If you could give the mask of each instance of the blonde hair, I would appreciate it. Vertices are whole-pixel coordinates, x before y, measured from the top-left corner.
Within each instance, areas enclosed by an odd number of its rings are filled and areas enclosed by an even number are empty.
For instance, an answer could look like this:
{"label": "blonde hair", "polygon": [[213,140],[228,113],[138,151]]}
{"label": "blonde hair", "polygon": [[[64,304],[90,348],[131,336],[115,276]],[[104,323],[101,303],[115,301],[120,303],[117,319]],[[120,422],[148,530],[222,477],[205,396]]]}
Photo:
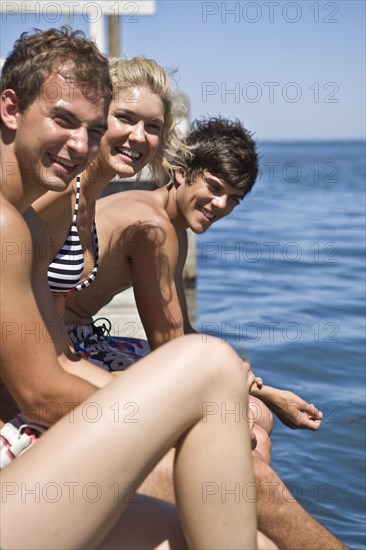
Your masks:
{"label": "blonde hair", "polygon": [[176,162],[177,158],[185,158],[189,153],[189,147],[183,142],[177,127],[178,121],[178,116],[183,114],[183,102],[179,103],[179,95],[173,91],[170,79],[165,70],[156,61],[140,56],[136,57],[110,60],[110,72],[113,88],[113,98],[116,99],[121,91],[134,87],[146,87],[160,98],[164,107],[164,123],[158,150],[155,157],[149,165],[153,178],[157,180],[159,185],[164,185],[173,179],[173,172],[180,167]]}

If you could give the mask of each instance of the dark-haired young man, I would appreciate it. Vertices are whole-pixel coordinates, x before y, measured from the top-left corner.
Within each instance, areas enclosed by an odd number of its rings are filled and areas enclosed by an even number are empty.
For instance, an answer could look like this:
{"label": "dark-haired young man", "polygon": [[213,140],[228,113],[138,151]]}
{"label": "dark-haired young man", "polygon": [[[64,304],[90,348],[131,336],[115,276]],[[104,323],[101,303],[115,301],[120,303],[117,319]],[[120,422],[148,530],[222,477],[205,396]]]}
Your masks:
{"label": "dark-haired young man", "polygon": [[[182,154],[176,161],[177,168],[170,185],[151,191],[136,190],[109,196],[98,201],[96,213],[99,241],[101,251],[98,276],[92,285],[82,292],[68,296],[65,317],[74,346],[91,361],[110,371],[122,371],[149,350],[143,340],[106,337],[93,324],[93,316],[117,294],[132,286],[138,310],[152,350],[181,335],[196,332],[189,320],[183,283],[183,269],[187,254],[187,228],[198,234],[203,233],[234,210],[251,190],[256,180],[258,169],[255,141],[239,121],[232,121],[221,118],[212,118],[196,122],[185,141],[192,151],[188,156]],[[280,418],[292,427],[319,429],[322,414],[297,396],[262,386],[259,390],[254,382],[252,391],[270,404],[276,403]],[[263,426],[269,433],[271,429],[270,413],[261,412]]]}
{"label": "dark-haired young man", "polygon": [[[217,118],[198,122],[187,138],[187,145],[192,146],[192,154],[175,159],[176,169],[171,184],[157,189],[152,192],[137,190],[109,196],[98,201],[96,213],[101,254],[99,272],[95,284],[78,295],[67,297],[66,323],[78,325],[71,330],[72,339],[76,344],[89,338],[95,343],[92,321],[93,316],[117,294],[133,285],[137,306],[152,350],[180,335],[195,331],[189,322],[184,294],[182,274],[187,252],[187,228],[199,234],[205,232],[210,226],[231,213],[251,189],[255,181],[258,168],[254,141],[240,123]],[[87,349],[91,354],[91,360],[111,370],[122,370],[131,363],[127,353],[125,362],[111,350],[107,357],[102,346]]]}
{"label": "dark-haired young man", "polygon": [[[101,254],[98,277],[90,288],[68,297],[65,317],[73,344],[89,360],[110,371],[124,370],[148,350],[145,342],[137,339],[116,338],[103,335],[92,323],[93,316],[117,294],[129,287],[133,286],[137,307],[152,350],[181,335],[196,332],[189,320],[183,283],[183,269],[187,254],[187,228],[199,235],[208,230],[212,225],[230,214],[253,188],[258,170],[256,147],[250,134],[239,121],[230,121],[219,117],[196,122],[186,141],[192,152],[177,159],[177,165],[171,185],[152,191],[130,191],[101,199],[97,203],[97,221]],[[253,383],[252,393],[276,408],[277,413],[284,422],[292,427],[318,430],[322,416],[320,412],[294,394],[262,386],[258,388],[251,373]],[[270,434],[272,421],[269,411],[264,406],[257,413],[256,435],[265,442],[267,438],[262,429]],[[269,463],[269,448],[261,450]],[[253,399],[253,406],[261,408],[261,403]],[[245,362],[243,367],[249,369],[249,365]]]}

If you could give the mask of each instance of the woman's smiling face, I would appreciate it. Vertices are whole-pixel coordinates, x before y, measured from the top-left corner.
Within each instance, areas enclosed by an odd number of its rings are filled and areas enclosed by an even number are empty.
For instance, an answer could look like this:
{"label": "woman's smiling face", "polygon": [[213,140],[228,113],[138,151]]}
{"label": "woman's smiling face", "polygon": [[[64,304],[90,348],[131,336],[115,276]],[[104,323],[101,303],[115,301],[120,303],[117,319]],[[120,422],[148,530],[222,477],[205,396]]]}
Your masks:
{"label": "woman's smiling face", "polygon": [[98,159],[100,167],[103,172],[110,173],[111,178],[117,175],[124,177],[130,177],[134,175],[153,160],[159,148],[164,124],[164,106],[162,100],[147,87],[142,86],[128,89],[121,89],[111,103],[108,116],[108,129],[102,139]]}

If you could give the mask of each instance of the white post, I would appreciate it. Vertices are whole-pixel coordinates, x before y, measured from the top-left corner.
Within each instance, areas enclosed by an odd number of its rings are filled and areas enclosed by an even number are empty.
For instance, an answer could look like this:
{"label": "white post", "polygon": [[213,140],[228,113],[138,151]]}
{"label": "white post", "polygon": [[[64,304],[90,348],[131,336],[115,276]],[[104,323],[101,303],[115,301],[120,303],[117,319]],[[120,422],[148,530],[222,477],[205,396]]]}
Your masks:
{"label": "white post", "polygon": [[103,16],[95,22],[91,21],[89,23],[89,30],[91,38],[94,40],[98,48],[103,54],[107,54],[107,48],[104,34],[104,18]]}
{"label": "white post", "polygon": [[49,17],[52,21],[52,15],[66,15],[71,25],[73,24],[75,15],[82,15],[89,22],[89,31],[91,36],[96,42],[100,50],[106,54],[106,48],[104,36],[104,16],[108,15],[116,18],[126,16],[132,18],[136,18],[143,15],[154,15],[156,12],[156,0],[135,0],[131,1],[117,0],[59,0],[55,1],[35,0],[2,0],[0,3],[0,13],[2,13],[2,24],[6,24],[8,19],[13,15],[18,15],[24,13],[33,13],[38,15],[39,20]]}

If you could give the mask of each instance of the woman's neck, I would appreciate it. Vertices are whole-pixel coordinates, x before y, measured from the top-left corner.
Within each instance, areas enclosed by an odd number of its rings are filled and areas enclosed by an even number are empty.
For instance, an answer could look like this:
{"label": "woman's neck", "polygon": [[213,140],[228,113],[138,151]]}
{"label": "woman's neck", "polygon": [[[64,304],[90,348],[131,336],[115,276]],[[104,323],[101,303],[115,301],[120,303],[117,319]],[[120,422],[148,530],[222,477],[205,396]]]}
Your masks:
{"label": "woman's neck", "polygon": [[102,169],[97,160],[93,161],[81,175],[81,180],[83,189],[83,193],[87,200],[95,200],[106,186],[113,178],[115,174],[112,172],[108,173]]}

